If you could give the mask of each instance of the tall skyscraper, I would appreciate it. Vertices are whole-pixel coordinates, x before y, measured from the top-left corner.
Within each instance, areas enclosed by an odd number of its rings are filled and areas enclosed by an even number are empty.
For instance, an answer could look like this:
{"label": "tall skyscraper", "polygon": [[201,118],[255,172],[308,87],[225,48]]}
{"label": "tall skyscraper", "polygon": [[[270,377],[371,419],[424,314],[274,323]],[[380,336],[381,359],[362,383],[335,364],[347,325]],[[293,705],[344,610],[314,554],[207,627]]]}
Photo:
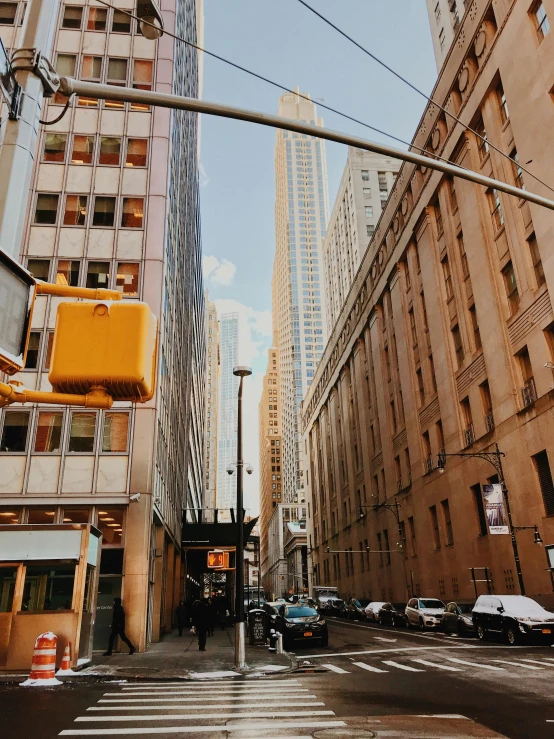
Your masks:
{"label": "tall skyscraper", "polygon": [[466,0],[426,0],[434,51],[438,70],[440,70],[459,28],[466,9],[470,3]]}
{"label": "tall skyscraper", "polygon": [[[322,354],[327,335],[324,304],[322,245],[326,228],[328,212],[327,174],[324,141],[311,136],[278,130],[275,148],[276,200],[275,209],[276,249],[272,281],[273,325],[274,344],[279,348],[279,367],[281,386],[284,503],[303,502],[304,495],[301,430],[299,426],[299,413],[302,400],[311,382]],[[323,122],[317,115],[315,104],[300,97],[298,87],[295,93],[286,93],[280,98],[278,115],[323,126]]]}
{"label": "tall skyscraper", "polygon": [[215,303],[211,302],[206,293],[206,369],[204,455],[205,478],[204,499],[203,504],[205,508],[215,508],[217,503],[218,449],[219,381],[220,358],[219,349],[219,326]]}
{"label": "tall skyscraper", "polygon": [[263,381],[263,388],[259,406],[259,451],[260,473],[260,546],[261,574],[265,592],[271,592],[271,583],[264,579],[273,564],[268,558],[269,554],[268,538],[269,522],[274,510],[282,500],[283,485],[282,481],[281,412],[279,370],[279,350],[272,346],[268,351],[268,360],[266,372]]}
{"label": "tall skyscraper", "polygon": [[400,166],[400,161],[349,146],[347,160],[323,244],[326,316],[329,333],[331,333],[338,317],[362,259],[369,245],[375,228],[393,185]]}
{"label": "tall skyscraper", "polygon": [[[94,648],[106,648],[113,597],[124,593],[128,636],[142,649],[171,627],[182,579],[181,543],[182,510],[201,506],[204,477],[203,462],[205,343],[198,190],[197,117],[193,113],[164,111],[144,104],[94,100],[83,96],[71,100],[66,114],[53,126],[41,128],[38,139],[30,205],[20,260],[37,278],[64,285],[119,289],[124,300],[145,300],[159,320],[159,367],[155,397],[148,404],[116,403],[110,411],[47,405],[11,406],[0,411],[0,509],[3,523],[90,523],[102,530],[101,576],[94,636]],[[124,12],[85,2],[60,6],[52,59],[58,72],[83,79],[172,92],[193,97],[198,95],[197,51],[184,44],[149,40],[139,34],[136,23]],[[48,373],[58,298],[38,296],[31,325],[31,348],[25,370],[16,378],[28,387],[49,391]],[[163,11],[168,27],[195,43],[200,0],[168,0]],[[25,1],[2,3],[0,34],[9,52],[17,48],[26,5]],[[54,120],[67,101],[60,93],[44,104],[43,119]],[[44,609],[44,592],[35,589],[29,570],[28,587],[34,590],[34,610]]]}
{"label": "tall skyscraper", "polygon": [[[226,471],[227,466],[237,461],[237,401],[239,378],[233,375],[233,368],[239,364],[239,313],[230,313],[221,315],[220,322],[220,375],[219,396],[218,445],[217,506],[220,509],[228,509],[236,507],[236,475],[229,475]],[[226,514],[222,511],[220,517],[223,521]]]}

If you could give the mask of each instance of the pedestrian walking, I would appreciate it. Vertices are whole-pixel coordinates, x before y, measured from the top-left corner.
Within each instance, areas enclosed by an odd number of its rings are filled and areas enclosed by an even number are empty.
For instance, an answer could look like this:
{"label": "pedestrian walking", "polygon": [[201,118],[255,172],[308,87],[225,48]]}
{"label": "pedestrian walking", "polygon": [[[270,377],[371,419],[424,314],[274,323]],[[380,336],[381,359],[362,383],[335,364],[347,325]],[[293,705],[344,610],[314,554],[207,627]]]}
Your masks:
{"label": "pedestrian walking", "polygon": [[188,622],[188,618],[187,609],[184,601],[180,601],[180,602],[176,609],[176,618],[179,636],[181,637],[184,629]]}
{"label": "pedestrian walking", "polygon": [[136,649],[128,638],[125,633],[125,612],[123,607],[121,598],[117,597],[114,600],[113,612],[110,637],[109,638],[108,650],[104,654],[104,656],[111,656],[115,640],[119,636],[122,641],[126,643],[129,648],[129,654],[131,655],[135,653]]}
{"label": "pedestrian walking", "polygon": [[192,619],[198,638],[199,651],[205,651],[208,628],[208,607],[207,602],[204,598],[202,601],[197,600],[193,605]]}

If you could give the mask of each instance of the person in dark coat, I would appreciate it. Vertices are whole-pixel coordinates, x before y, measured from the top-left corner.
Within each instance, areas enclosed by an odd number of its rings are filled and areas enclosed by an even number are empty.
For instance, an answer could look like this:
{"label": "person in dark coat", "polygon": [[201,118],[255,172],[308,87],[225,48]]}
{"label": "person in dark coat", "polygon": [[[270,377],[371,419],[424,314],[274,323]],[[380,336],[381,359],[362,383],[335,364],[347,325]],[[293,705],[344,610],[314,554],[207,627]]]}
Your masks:
{"label": "person in dark coat", "polygon": [[184,629],[188,623],[188,619],[187,610],[184,601],[180,601],[180,602],[176,610],[176,617],[179,636],[181,637]]}
{"label": "person in dark coat", "polygon": [[133,655],[136,649],[128,638],[125,633],[125,612],[123,607],[121,598],[117,597],[114,600],[113,614],[108,649],[104,654],[104,656],[111,656],[112,654],[114,642],[118,636],[129,648],[129,654]]}
{"label": "person in dark coat", "polygon": [[200,651],[205,651],[208,626],[208,607],[207,602],[204,598],[202,601],[196,601],[193,606],[192,621],[198,636],[198,645]]}

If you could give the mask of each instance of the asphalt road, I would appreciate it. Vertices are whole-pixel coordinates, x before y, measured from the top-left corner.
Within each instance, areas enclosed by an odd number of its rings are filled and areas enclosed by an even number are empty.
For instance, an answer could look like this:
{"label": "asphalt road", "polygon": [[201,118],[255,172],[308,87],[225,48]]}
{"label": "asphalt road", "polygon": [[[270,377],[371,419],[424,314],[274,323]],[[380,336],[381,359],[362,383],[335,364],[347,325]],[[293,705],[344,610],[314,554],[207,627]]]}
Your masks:
{"label": "asphalt road", "polygon": [[545,647],[513,647],[459,638],[332,620],[328,648],[309,646],[295,648],[298,659],[317,665],[316,670],[288,675],[179,683],[147,682],[70,682],[59,688],[25,689],[15,685],[0,685],[0,735],[4,739],[54,739],[58,737],[143,737],[217,739],[361,739],[384,736],[448,739],[508,737],[512,739],[551,739],[554,734],[554,649]]}

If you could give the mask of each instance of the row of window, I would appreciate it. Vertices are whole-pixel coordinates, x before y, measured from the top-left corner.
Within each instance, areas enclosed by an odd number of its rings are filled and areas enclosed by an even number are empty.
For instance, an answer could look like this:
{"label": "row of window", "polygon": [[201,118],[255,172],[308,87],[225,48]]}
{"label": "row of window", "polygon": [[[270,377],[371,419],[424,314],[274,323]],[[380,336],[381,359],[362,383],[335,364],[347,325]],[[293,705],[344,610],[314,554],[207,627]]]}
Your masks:
{"label": "row of window", "polygon": [[121,228],[134,229],[142,229],[144,222],[144,197],[124,197],[120,199],[113,196],[78,194],[68,194],[64,196],[57,193],[37,193],[33,223],[37,225],[52,225],[75,226],[83,227],[88,225],[92,227],[113,228],[117,222]]}
{"label": "row of window", "polygon": [[[96,7],[91,6],[87,8],[80,6],[66,5],[64,9],[60,27],[65,29],[95,31],[119,33],[130,33],[132,20],[130,16],[121,10]],[[18,2],[0,2],[0,25],[22,25],[24,18],[25,12],[20,13],[18,18]],[[23,11],[27,10],[25,5]]]}
{"label": "row of window", "polygon": [[55,260],[44,258],[29,258],[27,262],[27,268],[36,279],[46,282],[53,282],[58,285],[77,286],[82,286],[95,289],[100,288],[119,290],[125,298],[135,298],[139,296],[139,288],[140,266],[139,262],[115,262],[104,260],[95,260],[91,261],[62,259]]}
{"label": "row of window", "polygon": [[126,453],[128,449],[129,426],[130,414],[125,411],[106,411],[101,413],[88,411],[69,411],[33,409],[34,410],[6,410],[0,420],[0,452],[11,454],[26,453],[30,446],[32,453],[60,454],[64,448],[66,453],[93,454],[97,448],[102,453]]}
{"label": "row of window", "polygon": [[78,135],[71,135],[63,133],[47,133],[44,138],[42,161],[46,162],[65,163],[68,157],[71,164],[91,164],[113,166],[119,166],[123,162],[124,167],[145,167],[147,163],[148,140],[137,138],[124,138],[113,136]]}

